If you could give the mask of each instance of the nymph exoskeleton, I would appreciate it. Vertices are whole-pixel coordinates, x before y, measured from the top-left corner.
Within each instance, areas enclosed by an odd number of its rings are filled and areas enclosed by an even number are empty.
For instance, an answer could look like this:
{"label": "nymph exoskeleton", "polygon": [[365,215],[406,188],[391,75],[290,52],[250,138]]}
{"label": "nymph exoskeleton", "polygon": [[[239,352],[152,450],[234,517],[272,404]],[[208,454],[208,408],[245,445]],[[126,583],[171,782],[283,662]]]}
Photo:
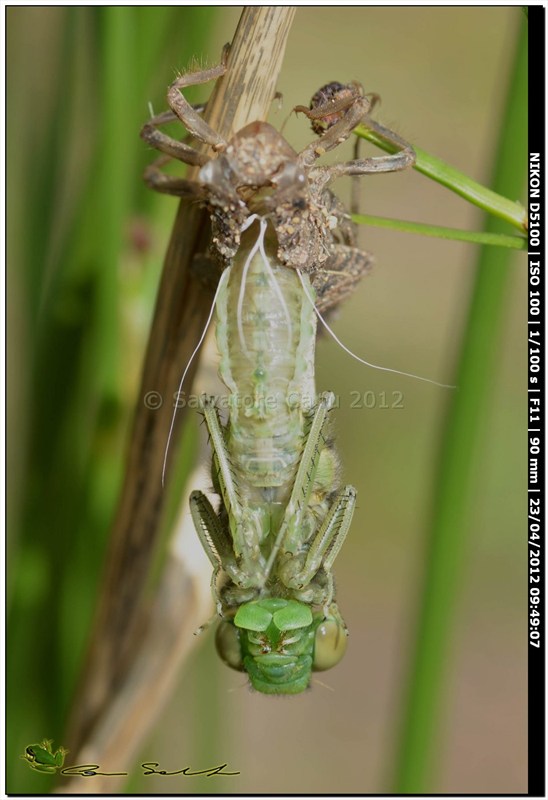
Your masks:
{"label": "nymph exoskeleton", "polygon": [[[218,67],[180,76],[167,91],[171,111],[151,119],[141,133],[145,140],[168,156],[201,167],[197,182],[170,177],[159,171],[164,158],[146,170],[146,182],[156,190],[201,201],[210,213],[212,227],[211,252],[223,272],[216,296],[220,376],[230,391],[228,423],[223,425],[212,398],[203,397],[201,402],[213,449],[213,481],[222,503],[217,513],[204,493],[194,492],[189,503],[197,532],[214,568],[212,587],[221,621],[217,633],[218,652],[230,667],[246,670],[255,689],[273,694],[302,692],[309,684],[311,670],[334,667],[345,652],[347,631],[334,600],[332,566],[348,532],[357,494],[351,485],[339,490],[337,460],[326,433],[329,412],[335,402],[332,393],[316,395],[314,377],[316,310],[328,310],[348,294],[371,264],[370,256],[357,248],[350,217],[327,186],[336,177],[402,169],[415,161],[410,145],[366,117],[371,103],[356,83],[307,113],[315,120],[326,120],[324,134],[298,154],[268,122],[252,122],[227,141],[217,134],[180,93],[181,88],[221,77],[226,70],[224,61]],[[317,158],[346,140],[358,123],[365,122],[402,148],[397,154],[318,167]],[[159,131],[157,126],[178,117],[192,136],[214,150],[211,158]]]}

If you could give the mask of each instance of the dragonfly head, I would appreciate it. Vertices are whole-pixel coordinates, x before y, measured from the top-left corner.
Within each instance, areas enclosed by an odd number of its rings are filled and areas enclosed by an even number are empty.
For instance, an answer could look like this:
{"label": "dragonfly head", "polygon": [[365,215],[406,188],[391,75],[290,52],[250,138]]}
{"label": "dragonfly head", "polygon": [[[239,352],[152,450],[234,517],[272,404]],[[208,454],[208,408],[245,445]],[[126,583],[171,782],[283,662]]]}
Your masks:
{"label": "dragonfly head", "polygon": [[324,618],[323,613],[313,613],[309,606],[293,599],[266,598],[241,605],[233,620],[222,620],[217,631],[216,642],[218,653],[228,666],[248,673],[252,686],[258,691],[269,694],[295,694],[304,691],[309,685],[312,671],[326,670],[336,665],[342,658],[346,649],[346,631],[341,621],[332,617]]}

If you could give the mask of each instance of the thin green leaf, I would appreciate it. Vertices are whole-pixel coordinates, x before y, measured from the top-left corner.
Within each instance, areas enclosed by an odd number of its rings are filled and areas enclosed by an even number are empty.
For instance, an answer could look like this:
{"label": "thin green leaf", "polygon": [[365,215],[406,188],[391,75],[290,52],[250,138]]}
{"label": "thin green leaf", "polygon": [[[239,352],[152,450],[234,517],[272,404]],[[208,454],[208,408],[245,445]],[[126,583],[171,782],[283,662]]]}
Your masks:
{"label": "thin green leaf", "polygon": [[402,232],[415,233],[436,238],[440,238],[459,241],[465,241],[478,244],[491,245],[513,249],[526,250],[528,240],[524,237],[494,233],[465,231],[453,228],[399,220],[369,215],[354,214],[351,219],[359,224],[391,229]]}
{"label": "thin green leaf", "polygon": [[[437,157],[429,154],[413,144],[417,159],[414,168],[431,179],[445,186],[468,201],[499,218],[506,221],[521,231],[527,231],[527,219],[525,210],[521,204],[510,200],[478,183],[466,175]],[[360,125],[355,131],[356,135],[376,145],[387,152],[392,153],[397,152],[397,147],[393,144],[386,141],[377,134]]]}
{"label": "thin green leaf", "polygon": [[[423,794],[435,791],[435,768],[439,761],[439,747],[447,680],[451,664],[451,642],[454,637],[456,608],[470,536],[469,509],[473,491],[472,476],[476,444],[490,412],[494,382],[494,369],[501,346],[502,315],[511,273],[511,252],[483,248],[478,258],[475,283],[461,350],[456,382],[459,388],[452,398],[439,453],[439,467],[425,554],[425,565],[419,609],[395,763],[395,779],[391,789],[394,794]],[[522,25],[503,117],[501,121],[493,184],[498,191],[519,196],[524,189],[525,175],[522,159],[516,158],[516,153],[527,153],[527,31],[525,20]],[[503,225],[498,219],[488,218],[488,232],[498,232]]]}

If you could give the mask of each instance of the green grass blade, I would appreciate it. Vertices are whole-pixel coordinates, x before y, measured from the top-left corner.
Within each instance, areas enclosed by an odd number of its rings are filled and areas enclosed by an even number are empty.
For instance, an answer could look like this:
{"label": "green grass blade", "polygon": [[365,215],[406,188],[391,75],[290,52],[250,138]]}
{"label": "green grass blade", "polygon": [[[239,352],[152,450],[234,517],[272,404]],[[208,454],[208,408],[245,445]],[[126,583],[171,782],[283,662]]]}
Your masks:
{"label": "green grass blade", "polygon": [[370,226],[385,228],[402,232],[415,233],[431,237],[502,247],[520,250],[527,250],[527,238],[520,236],[515,236],[499,233],[465,231],[453,228],[398,220],[370,215],[355,214],[351,216],[354,222]]}
{"label": "green grass blade", "polygon": [[[521,231],[526,231],[526,212],[521,204],[510,200],[505,196],[481,185],[463,173],[442,160],[413,145],[417,158],[414,169],[451,190],[468,201],[499,218],[509,223]],[[359,127],[355,132],[359,137],[367,140],[390,153],[396,152],[398,148],[383,139],[377,134],[364,127]]]}
{"label": "green grass blade", "polygon": [[[66,714],[88,630],[101,562],[123,463],[123,433],[135,401],[134,379],[144,344],[146,318],[151,312],[156,279],[150,254],[139,254],[127,231],[150,194],[141,179],[142,165],[152,158],[138,134],[147,113],[150,85],[157,82],[165,99],[166,71],[157,65],[169,59],[168,76],[185,63],[207,38],[215,9],[157,8],[42,7],[10,10],[8,31],[10,63],[10,190],[11,290],[17,282],[18,331],[12,334],[10,359],[15,375],[26,375],[23,388],[10,403],[12,446],[21,465],[9,476],[13,494],[10,527],[9,643],[7,665],[10,742],[7,769],[10,792],[26,794],[47,791],[55,779],[31,771],[18,757],[27,744],[45,736],[61,744]],[[36,63],[47,78],[37,104],[21,100],[36,93]],[[122,314],[121,291],[132,296]],[[181,37],[181,31],[192,29],[192,37]]]}
{"label": "green grass blade", "polygon": [[[395,794],[410,793],[421,794],[434,791],[434,768],[443,713],[444,687],[449,671],[455,610],[465,554],[468,544],[467,515],[472,488],[471,477],[475,444],[485,422],[492,393],[494,366],[498,355],[502,313],[510,276],[510,252],[484,248],[480,251],[475,284],[456,382],[459,388],[452,399],[439,456],[439,472],[428,539],[419,615],[414,637],[413,653],[408,678],[392,790]],[[520,196],[524,188],[527,141],[527,38],[525,20],[522,26],[499,141],[493,183],[496,191],[512,196]],[[488,232],[497,233],[504,225],[498,219],[490,218],[487,225]]]}

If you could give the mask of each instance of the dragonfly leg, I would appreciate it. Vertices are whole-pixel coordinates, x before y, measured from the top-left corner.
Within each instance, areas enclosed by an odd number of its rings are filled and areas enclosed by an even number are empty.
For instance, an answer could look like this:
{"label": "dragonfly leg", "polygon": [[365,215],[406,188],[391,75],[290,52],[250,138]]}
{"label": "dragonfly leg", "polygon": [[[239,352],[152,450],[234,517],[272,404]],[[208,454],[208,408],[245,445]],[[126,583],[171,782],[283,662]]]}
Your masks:
{"label": "dragonfly leg", "polygon": [[328,415],[335,402],[335,395],[329,391],[321,394],[308,430],[306,442],[294,482],[290,498],[278,533],[270,554],[264,577],[265,583],[280,552],[284,559],[298,552],[302,544],[304,522],[308,512],[308,503],[313,489],[321,452],[325,443],[325,431],[328,419]]}
{"label": "dragonfly leg", "polygon": [[210,436],[214,459],[214,464],[217,469],[222,498],[228,515],[240,521],[241,513],[241,506],[238,498],[228,451],[226,445],[224,432],[213,397],[204,394],[200,398],[200,406],[203,413],[208,431]]}
{"label": "dragonfly leg", "polygon": [[[329,413],[335,404],[335,395],[331,392],[325,392],[320,395],[308,432],[305,445],[284,519],[288,521],[288,530],[289,536],[284,541],[284,550],[293,550],[292,538],[296,534],[299,538],[302,521],[307,511],[308,502],[313,489],[321,453],[325,444],[325,436]],[[296,549],[301,544],[300,539],[295,544]]]}
{"label": "dragonfly leg", "polygon": [[230,456],[227,449],[224,432],[213,398],[203,394],[199,400],[210,436],[213,453],[213,468],[216,473],[222,499],[228,518],[228,529],[230,533],[231,548],[236,564],[233,569],[234,580],[241,588],[260,585],[265,562],[260,549],[262,530],[260,515],[242,507],[234,477]]}
{"label": "dragonfly leg", "polygon": [[340,630],[343,631],[347,637],[349,633],[348,628],[341,614],[336,602],[331,601],[330,605],[326,608],[324,605],[323,609],[325,616],[335,620],[338,624]]}
{"label": "dragonfly leg", "polygon": [[332,572],[328,572],[330,573],[326,573],[327,585],[327,590],[324,601],[322,606],[322,610],[325,618],[329,617],[329,611],[333,604],[334,588],[334,581]]}
{"label": "dragonfly leg", "polygon": [[223,525],[207,497],[201,491],[193,491],[190,497],[190,508],[196,531],[203,547],[214,569],[211,581],[212,594],[217,608],[218,613],[221,617],[223,604],[217,588],[217,578],[222,569],[239,588],[249,588],[249,579],[247,574],[238,567],[234,553],[232,539],[230,533]]}
{"label": "dragonfly leg", "polygon": [[338,493],[308,550],[303,565],[302,558],[290,559],[285,563],[280,573],[280,577],[288,588],[299,590],[309,585],[321,567],[327,577],[327,590],[323,606],[328,608],[333,598],[333,588],[332,567],[348,533],[356,504],[356,490],[351,486],[347,486]]}
{"label": "dragonfly leg", "polygon": [[211,616],[206,622],[201,625],[194,631],[194,636],[198,636],[205,632],[213,624],[219,621],[219,616],[217,612]]}

